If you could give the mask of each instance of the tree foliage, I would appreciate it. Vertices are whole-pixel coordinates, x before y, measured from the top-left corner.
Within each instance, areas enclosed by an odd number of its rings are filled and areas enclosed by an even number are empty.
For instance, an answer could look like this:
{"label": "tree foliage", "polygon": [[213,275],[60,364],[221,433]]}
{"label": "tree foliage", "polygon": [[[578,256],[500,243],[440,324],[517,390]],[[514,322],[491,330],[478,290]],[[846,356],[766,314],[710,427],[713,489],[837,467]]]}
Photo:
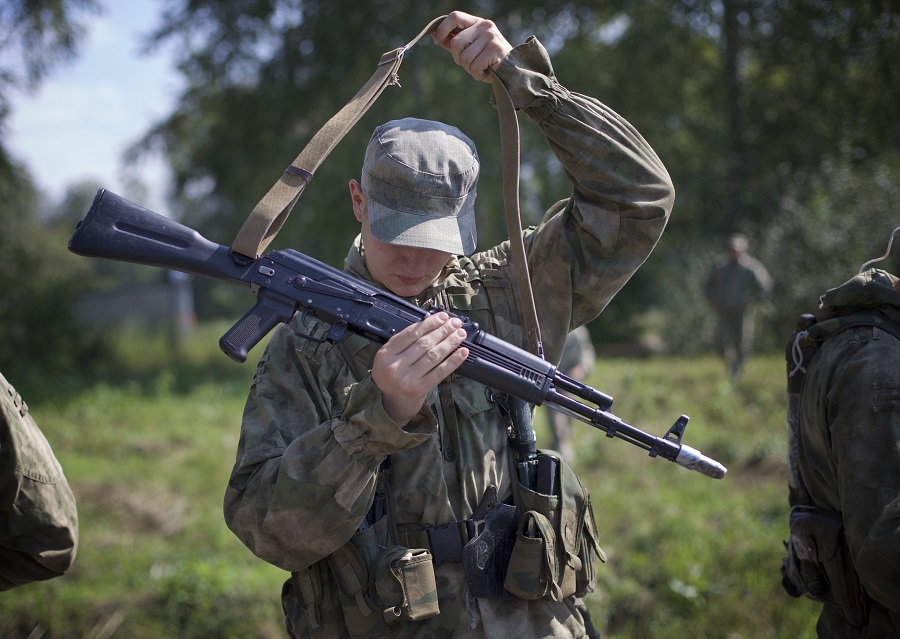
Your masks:
{"label": "tree foliage", "polygon": [[[366,82],[381,54],[405,43],[433,18],[456,8],[493,18],[514,45],[533,33],[549,48],[559,80],[572,90],[596,96],[628,118],[653,145],[671,172],[677,191],[676,209],[659,248],[597,324],[608,339],[633,339],[637,313],[659,308],[670,327],[682,322],[684,334],[691,329],[677,312],[685,299],[693,317],[706,310],[698,303],[699,282],[721,239],[735,230],[748,233],[759,249],[769,249],[773,237],[787,237],[785,228],[802,229],[808,247],[827,246],[827,236],[872,216],[865,203],[875,196],[863,188],[876,173],[882,183],[896,183],[900,120],[900,11],[888,0],[675,0],[596,0],[590,3],[472,0],[453,4],[379,0],[365,3],[328,0],[168,0],[162,22],[148,38],[148,47],[176,41],[187,86],[174,113],[154,127],[134,152],[156,149],[169,158],[175,175],[173,196],[184,218],[221,243],[228,243],[254,206],[308,140]],[[388,119],[410,115],[444,120],[463,129],[477,143],[484,169],[479,189],[481,247],[505,237],[501,213],[498,128],[488,85],[474,82],[427,40],[407,53],[400,74],[401,87],[390,87],[324,163],[277,238],[276,246],[292,246],[338,266],[357,227],[350,211],[346,183],[358,174],[364,147],[373,126]],[[532,223],[549,204],[568,193],[566,179],[537,130],[522,118],[522,215]],[[766,256],[780,290],[795,292],[766,317],[776,333],[803,298],[810,304],[821,292],[818,270],[796,249]],[[881,201],[873,236],[885,239],[891,227],[891,200]],[[849,263],[880,249],[882,243],[842,247]],[[818,225],[807,225],[799,212],[815,211]],[[682,351],[691,347],[670,339],[668,347]]]}
{"label": "tree foliage", "polygon": [[[96,0],[5,0],[0,5],[0,133],[11,110],[11,97],[15,92],[30,91],[37,87],[51,69],[74,56],[85,33],[84,17],[99,10]],[[3,144],[0,134],[0,172],[9,180],[20,175]]]}
{"label": "tree foliage", "polygon": [[61,249],[72,229],[49,229],[38,214],[49,207],[37,191],[26,169],[10,155],[4,144],[3,133],[15,94],[34,90],[54,67],[74,57],[85,31],[84,18],[100,9],[95,0],[7,0],[0,4],[0,227],[0,252],[6,261],[0,275],[0,363],[4,373],[21,385],[26,372],[36,372],[40,375],[77,369],[95,345],[88,336],[80,335],[74,339],[69,328],[74,325],[71,312],[75,300],[84,288],[84,265]]}

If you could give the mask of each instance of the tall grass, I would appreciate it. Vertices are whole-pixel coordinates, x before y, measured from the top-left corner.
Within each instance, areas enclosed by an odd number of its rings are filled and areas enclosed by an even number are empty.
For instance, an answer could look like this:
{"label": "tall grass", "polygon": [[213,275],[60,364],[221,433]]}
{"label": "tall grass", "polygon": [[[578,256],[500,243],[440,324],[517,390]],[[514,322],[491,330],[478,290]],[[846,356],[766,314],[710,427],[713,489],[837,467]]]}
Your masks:
{"label": "tall grass", "polygon": [[[25,396],[63,465],[79,503],[81,541],[74,567],[65,577],[0,593],[0,637],[185,637],[284,637],[278,596],[285,573],[253,557],[225,527],[220,505],[236,449],[243,403],[258,352],[243,367],[232,363],[214,346],[223,327],[211,327],[177,348],[131,335],[121,341],[107,371],[72,392],[40,392],[37,401]],[[588,382],[616,398],[613,410],[623,420],[660,437],[682,412],[692,417],[684,441],[726,465],[729,473],[720,482],[681,468],[582,424],[575,429],[576,469],[591,490],[595,514],[609,562],[600,569],[598,589],[586,600],[605,638],[814,638],[815,603],[787,598],[780,585],[781,541],[787,533],[786,446],[783,423],[783,363],[779,356],[752,359],[742,379],[731,381],[717,358],[602,361]],[[537,415],[539,444],[546,432],[544,408]]]}

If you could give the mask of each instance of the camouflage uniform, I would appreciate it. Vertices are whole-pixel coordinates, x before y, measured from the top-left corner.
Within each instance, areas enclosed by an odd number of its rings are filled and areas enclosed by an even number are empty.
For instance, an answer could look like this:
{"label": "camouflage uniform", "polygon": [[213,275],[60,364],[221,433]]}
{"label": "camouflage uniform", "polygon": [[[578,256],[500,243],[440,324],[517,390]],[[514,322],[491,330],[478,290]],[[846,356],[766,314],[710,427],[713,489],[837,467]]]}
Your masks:
{"label": "camouflage uniform", "polygon": [[[858,325],[825,340],[808,368],[800,399],[798,451],[800,473],[813,506],[842,515],[851,556],[862,585],[870,597],[869,625],[861,629],[848,626],[839,607],[825,604],[817,625],[818,637],[839,639],[900,637],[900,341],[877,327]],[[900,322],[900,291],[892,286],[897,278],[872,269],[823,295],[819,320],[848,315],[861,309],[874,309]]]}
{"label": "camouflage uniform", "polygon": [[0,591],[34,581],[50,579],[64,574],[73,561],[77,549],[78,526],[75,500],[61,468],[44,436],[31,416],[24,401],[0,373],[0,403],[2,407],[2,423],[0,427]]}
{"label": "camouflage uniform", "polygon": [[[469,518],[490,485],[498,488],[501,500],[511,492],[506,433],[498,407],[486,398],[484,386],[453,374],[435,389],[418,415],[402,429],[390,420],[382,407],[380,392],[367,372],[377,346],[351,338],[341,349],[319,346],[297,335],[311,330],[297,318],[276,331],[258,365],[245,410],[236,462],[225,496],[225,517],[230,528],[256,555],[290,572],[313,566],[321,580],[317,621],[304,614],[291,595],[283,598],[290,630],[298,636],[345,636],[333,578],[322,559],[350,540],[373,501],[379,465],[390,455],[389,482],[395,519],[402,533],[414,536],[417,529]],[[625,120],[592,98],[570,92],[556,82],[546,49],[534,38],[514,49],[497,70],[516,104],[537,123],[576,186],[571,198],[557,203],[525,241],[548,358],[559,360],[568,330],[594,319],[649,255],[665,226],[675,195],[667,172],[651,148]],[[427,620],[396,624],[391,637],[584,637],[584,625],[571,597],[560,602],[486,599],[466,601],[466,579],[461,563],[435,565],[440,614]],[[455,313],[476,318],[484,330],[524,348],[523,318],[516,299],[508,242],[470,257],[452,258],[431,288],[413,302],[442,304]],[[370,282],[358,238],[345,261],[345,271]]]}

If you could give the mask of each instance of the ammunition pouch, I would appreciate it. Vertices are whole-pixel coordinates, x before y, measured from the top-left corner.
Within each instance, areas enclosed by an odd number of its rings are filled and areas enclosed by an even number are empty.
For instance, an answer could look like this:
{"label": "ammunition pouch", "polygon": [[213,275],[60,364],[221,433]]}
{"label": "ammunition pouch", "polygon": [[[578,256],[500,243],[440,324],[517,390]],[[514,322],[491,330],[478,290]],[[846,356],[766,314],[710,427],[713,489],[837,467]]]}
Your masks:
{"label": "ammunition pouch", "polygon": [[[292,578],[284,585],[283,602],[287,614],[288,608],[300,604],[300,614],[286,615],[303,619],[310,635],[333,628],[336,620],[323,621],[322,614],[335,613],[327,608],[333,605],[342,612],[343,622],[351,639],[369,639],[391,633],[393,624],[402,621],[417,621],[438,615],[439,608],[432,556],[428,549],[398,546],[390,540],[389,517],[382,517],[375,524],[357,532],[349,541],[323,560],[302,571],[292,573]],[[336,603],[323,598],[320,570],[329,570],[337,586]],[[295,601],[286,601],[288,591],[292,591]],[[306,636],[305,632],[293,636]]]}
{"label": "ammunition pouch", "polygon": [[786,554],[782,564],[783,587],[793,597],[805,596],[811,599],[840,607],[850,625],[861,627],[867,623],[868,615],[867,597],[862,587],[852,561],[846,540],[842,518],[839,514],[808,506],[796,506],[791,509],[790,520],[790,538],[786,545]]}
{"label": "ammunition pouch", "polygon": [[518,525],[509,565],[504,578],[504,589],[518,597],[526,599],[548,598],[556,602],[573,595],[581,597],[595,589],[596,561],[606,561],[606,555],[600,547],[589,492],[572,470],[555,452],[538,452],[536,484],[532,489],[517,482],[516,499]]}

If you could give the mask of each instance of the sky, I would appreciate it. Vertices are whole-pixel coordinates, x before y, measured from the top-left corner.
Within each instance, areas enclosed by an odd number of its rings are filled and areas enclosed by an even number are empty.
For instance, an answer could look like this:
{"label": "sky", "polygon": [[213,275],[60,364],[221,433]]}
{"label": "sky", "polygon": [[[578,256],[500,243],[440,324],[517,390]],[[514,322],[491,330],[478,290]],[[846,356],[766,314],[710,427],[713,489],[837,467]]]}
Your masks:
{"label": "sky", "polygon": [[[159,3],[153,0],[103,1],[104,12],[90,20],[88,33],[75,60],[56,67],[33,94],[16,96],[7,138],[12,154],[26,166],[37,184],[53,203],[59,201],[69,185],[85,180],[92,180],[123,196],[126,178],[121,157],[125,150],[172,110],[181,85],[167,48],[148,55],[140,53],[140,38],[158,24]],[[165,215],[164,196],[168,175],[163,162],[155,157],[134,167],[135,176],[148,187],[148,201],[138,203]]]}

